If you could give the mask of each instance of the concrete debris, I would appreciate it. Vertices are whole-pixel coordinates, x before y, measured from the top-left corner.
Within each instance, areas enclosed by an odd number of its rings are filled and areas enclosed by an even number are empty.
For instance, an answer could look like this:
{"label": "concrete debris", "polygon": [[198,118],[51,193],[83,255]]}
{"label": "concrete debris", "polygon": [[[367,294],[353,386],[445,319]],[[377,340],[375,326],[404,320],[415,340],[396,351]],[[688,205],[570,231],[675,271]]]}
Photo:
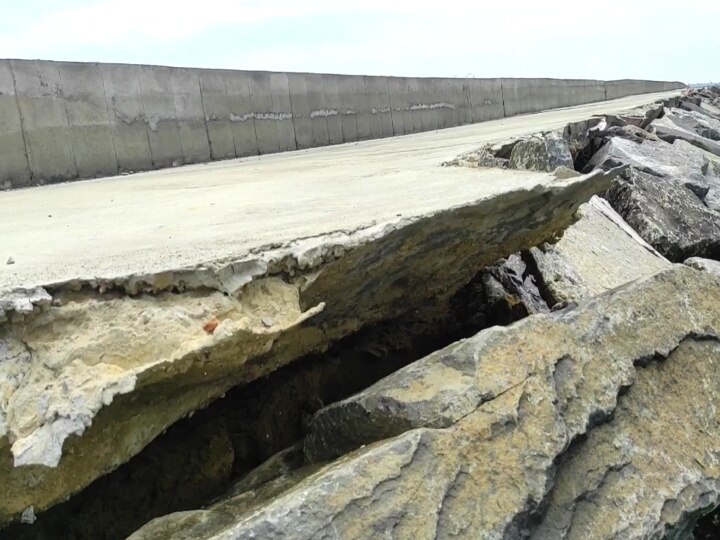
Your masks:
{"label": "concrete debris", "polygon": [[644,130],[655,120],[662,117],[666,111],[663,103],[656,103],[641,107],[640,107],[627,114],[619,115],[619,118],[627,124],[640,128]]}
{"label": "concrete debris", "polygon": [[23,511],[21,517],[21,523],[26,524],[32,524],[36,522],[37,518],[34,512],[34,507],[30,506]]}

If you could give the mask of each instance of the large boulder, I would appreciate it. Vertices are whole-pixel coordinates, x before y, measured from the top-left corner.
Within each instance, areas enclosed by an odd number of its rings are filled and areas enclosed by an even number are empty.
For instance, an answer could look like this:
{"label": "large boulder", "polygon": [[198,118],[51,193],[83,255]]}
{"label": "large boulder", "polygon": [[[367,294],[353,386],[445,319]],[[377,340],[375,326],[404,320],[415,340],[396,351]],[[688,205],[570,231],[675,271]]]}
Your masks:
{"label": "large boulder", "polygon": [[633,280],[653,274],[671,265],[666,259],[638,235],[609,204],[605,199],[595,196],[578,210],[579,220],[565,231],[562,238],[556,243],[532,248],[529,253],[541,282],[541,286],[553,304],[579,301],[617,287]]}
{"label": "large boulder", "polygon": [[701,106],[684,100],[679,104],[678,108],[682,109],[682,110],[695,112],[709,116],[713,118],[717,118],[712,113],[712,112]]}
{"label": "large boulder", "polygon": [[621,137],[611,137],[608,141],[593,157],[590,161],[590,166],[608,169],[625,164],[629,165],[639,170],[661,177],[673,179],[680,183],[694,183],[699,185],[712,184],[717,187],[719,181],[710,166],[710,160],[703,151],[683,140],[677,140],[673,145],[663,141],[645,141],[640,144]]}
{"label": "large boulder", "polygon": [[231,387],[252,381],[308,353],[326,349],[328,345],[368,325],[396,318],[430,302],[445,303],[482,268],[502,257],[550,239],[571,224],[579,205],[609,186],[611,175],[599,173],[560,182],[547,175],[528,174],[529,189],[502,190],[487,198],[351,231],[341,231],[279,245],[259,246],[239,259],[154,274],[56,283],[44,295],[33,289],[25,299],[20,292],[0,296],[6,320],[0,327],[0,526],[32,508],[37,512],[63,500],[137,454],[171,424],[223,395]]}
{"label": "large boulder", "polygon": [[674,262],[681,262],[692,256],[720,259],[720,213],[708,207],[694,191],[668,178],[660,177],[633,169],[629,169],[618,178],[606,195],[611,205],[640,236],[664,256]]}
{"label": "large boulder", "polygon": [[206,509],[172,514],[151,522],[131,536],[132,540],[199,538],[404,538],[567,539],[656,538],[687,528],[699,513],[720,501],[720,468],[715,457],[720,450],[720,411],[716,389],[720,383],[720,279],[685,266],[675,266],[653,276],[587,301],[571,312],[534,315],[508,328],[493,328],[437,352],[397,372],[355,396],[318,412],[304,447],[310,460],[322,460],[349,453],[327,465],[309,465],[244,493],[235,493]]}
{"label": "large boulder", "polygon": [[573,159],[568,142],[560,133],[552,133],[542,136],[534,136],[519,140],[514,146],[510,155],[510,168],[517,169],[551,172],[560,167],[566,167],[573,168]]}

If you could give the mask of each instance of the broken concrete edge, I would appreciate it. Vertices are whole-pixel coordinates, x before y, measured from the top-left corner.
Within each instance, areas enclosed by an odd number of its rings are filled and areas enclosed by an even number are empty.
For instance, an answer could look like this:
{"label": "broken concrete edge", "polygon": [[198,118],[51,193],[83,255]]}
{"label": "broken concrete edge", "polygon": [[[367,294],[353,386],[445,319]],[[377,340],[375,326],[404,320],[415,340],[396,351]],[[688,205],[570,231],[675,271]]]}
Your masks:
{"label": "broken concrete edge", "polygon": [[[293,277],[311,273],[358,247],[372,242],[392,232],[424,220],[430,220],[442,214],[474,206],[491,197],[485,197],[428,214],[405,217],[380,224],[376,223],[351,230],[332,231],[321,235],[292,240],[281,245],[270,244],[253,248],[239,256],[200,263],[195,266],[156,272],[112,277],[79,278],[28,288],[21,288],[0,292],[0,324],[8,320],[15,314],[23,316],[31,315],[35,309],[50,305],[55,295],[64,290],[76,292],[84,291],[102,294],[111,291],[119,291],[124,295],[155,294],[166,291],[181,292],[202,289],[215,290],[233,296],[238,295],[247,284],[259,278],[281,275]],[[605,172],[594,171],[588,174],[574,178],[563,179],[566,183],[589,181]],[[606,172],[610,180],[622,171],[622,166]],[[555,189],[550,185],[533,187],[538,191]]]}
{"label": "broken concrete edge", "polygon": [[[511,157],[516,146],[520,143],[537,142],[563,138],[568,142],[572,150],[574,138],[573,128],[580,126],[584,136],[590,137],[603,135],[608,126],[608,120],[612,124],[613,120],[632,125],[644,130],[655,120],[663,117],[666,109],[677,105],[680,100],[679,96],[675,98],[658,100],[643,106],[639,107],[617,114],[596,114],[585,120],[574,122],[562,128],[541,131],[525,136],[500,139],[459,155],[452,159],[440,163],[444,167],[451,167],[456,166],[467,167],[529,169],[512,162]],[[561,179],[567,177],[564,170],[568,167],[561,166],[556,169],[556,176]]]}
{"label": "broken concrete edge", "polygon": [[[171,371],[178,373],[186,371],[200,360],[208,360],[210,348],[231,347],[238,342],[264,340],[269,344],[260,347],[266,350],[280,334],[289,329],[298,325],[322,311],[326,307],[322,303],[301,313],[288,325],[275,325],[271,328],[265,328],[249,330],[237,329],[233,332],[226,332],[208,335],[206,341],[200,348],[184,351],[179,355],[158,358],[152,362],[126,371],[117,380],[105,381],[107,385],[95,396],[85,391],[81,414],[60,414],[52,423],[44,424],[27,436],[10,439],[4,415],[0,413],[0,451],[4,451],[7,442],[11,442],[10,447],[14,460],[14,467],[38,465],[51,468],[57,467],[62,457],[64,443],[71,436],[81,436],[92,423],[94,418],[101,408],[111,405],[116,396],[128,394],[141,387],[147,386],[166,376]],[[195,408],[189,408],[188,413],[192,412]]]}

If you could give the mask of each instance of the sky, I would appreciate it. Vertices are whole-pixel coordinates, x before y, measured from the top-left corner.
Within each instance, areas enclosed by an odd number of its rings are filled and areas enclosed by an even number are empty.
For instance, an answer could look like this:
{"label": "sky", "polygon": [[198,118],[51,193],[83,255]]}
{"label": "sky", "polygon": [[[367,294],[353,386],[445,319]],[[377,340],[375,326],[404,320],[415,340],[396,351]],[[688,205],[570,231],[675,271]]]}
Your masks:
{"label": "sky", "polygon": [[135,63],[196,67],[403,76],[482,77],[637,78],[697,82],[720,81],[720,31],[720,0],[696,0],[685,4],[672,0],[605,0],[592,2],[579,0],[437,0],[135,0],[0,0],[0,58],[14,58]]}

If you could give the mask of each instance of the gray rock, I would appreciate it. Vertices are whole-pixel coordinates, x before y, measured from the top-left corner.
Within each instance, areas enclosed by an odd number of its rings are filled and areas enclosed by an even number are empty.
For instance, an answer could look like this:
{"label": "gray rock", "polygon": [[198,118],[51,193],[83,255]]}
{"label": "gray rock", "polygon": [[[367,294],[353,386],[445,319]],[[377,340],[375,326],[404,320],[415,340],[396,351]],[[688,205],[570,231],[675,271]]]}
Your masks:
{"label": "gray rock", "polygon": [[660,140],[657,136],[643,129],[630,124],[624,125],[606,125],[605,123],[598,125],[592,133],[595,137],[606,138],[617,137],[629,140],[638,144],[641,144],[645,141],[654,141],[656,142]]}
{"label": "gray rock", "polygon": [[[644,141],[641,145],[619,137],[612,137],[592,158],[589,162],[588,168],[600,167],[606,169],[626,164],[637,170],[663,179],[663,185],[672,182],[680,186],[688,183],[697,186],[708,187],[708,194],[704,202],[708,207],[720,211],[720,181],[713,163],[702,150],[683,140],[677,140],[672,144],[662,141]],[[618,212],[626,219],[624,213]]]}
{"label": "gray rock", "polygon": [[698,510],[718,503],[720,488],[720,430],[717,421],[720,349],[720,279],[685,266],[675,266],[656,275],[585,302],[571,312],[532,316],[510,327],[490,329],[422,359],[350,399],[320,411],[306,444],[306,453],[318,457],[358,450],[304,475],[271,498],[262,495],[249,502],[245,493],[204,509],[157,518],[131,536],[131,540],[190,538],[224,539],[407,538],[562,539],[661,538],[665,532],[683,528]]}
{"label": "gray rock", "polygon": [[535,281],[535,277],[528,271],[527,266],[519,254],[513,254],[485,271],[482,280],[485,292],[486,302],[487,319],[490,324],[509,324],[530,314],[550,312],[549,306],[542,297]]}
{"label": "gray rock", "polygon": [[[673,266],[627,289],[620,289],[589,301],[575,310],[562,315],[539,315],[527,318],[510,327],[496,327],[483,331],[474,337],[454,344],[396,372],[357,395],[319,410],[312,421],[311,430],[305,442],[305,454],[312,462],[338,456],[361,446],[418,427],[447,427],[485,403],[492,400],[526,378],[533,365],[518,366],[509,358],[527,358],[535,350],[532,345],[535,341],[550,343],[553,339],[579,332],[581,336],[569,349],[542,348],[558,363],[565,354],[573,358],[573,364],[583,364],[580,359],[595,355],[593,362],[608,353],[604,349],[615,338],[625,344],[624,338],[620,338],[625,324],[637,340],[644,333],[643,324],[653,324],[635,315],[648,306],[647,302],[670,283],[678,280],[678,292],[671,296],[682,303],[676,295],[684,297],[688,290],[679,284],[696,280],[716,287],[717,281],[684,266]],[[679,304],[671,307],[666,299],[652,308],[657,321],[675,311],[683,311]],[[642,348],[649,346],[651,351],[670,350],[681,341],[682,337],[667,347],[658,346],[658,337],[634,346]],[[720,307],[715,307],[699,315],[720,321]],[[622,360],[616,357],[614,366],[606,365],[604,369],[621,373]],[[583,328],[588,329],[604,316],[606,321],[586,335]],[[668,326],[662,339],[669,339],[673,332]],[[638,297],[640,289],[649,295],[642,300]],[[653,353],[637,354],[636,359],[645,358]],[[589,379],[591,363],[583,378]],[[695,324],[677,321],[677,325]],[[663,283],[656,289],[653,283]],[[656,323],[663,326],[669,321]],[[635,293],[622,293],[630,289]]]}
{"label": "gray rock", "polygon": [[694,268],[708,272],[712,273],[720,277],[720,261],[708,259],[697,257],[692,257],[683,262],[685,264]]}
{"label": "gray rock", "polygon": [[708,116],[715,119],[720,119],[717,115],[713,114],[712,111],[706,108],[701,105],[699,106],[689,102],[684,101],[679,104],[679,108],[688,111],[694,112]]}
{"label": "gray rock", "polygon": [[694,192],[669,179],[631,169],[617,179],[605,196],[615,211],[647,242],[665,257],[674,262],[681,262],[690,257],[696,256],[716,259],[720,257],[720,213],[708,208]]}
{"label": "gray rock", "polygon": [[518,141],[513,148],[510,157],[510,168],[550,172],[562,166],[573,169],[573,158],[567,141],[560,135],[555,132],[544,136],[534,136]]}
{"label": "gray rock", "polygon": [[578,210],[580,219],[565,231],[562,238],[556,244],[545,244],[539,247],[531,248],[530,253],[544,290],[553,304],[581,300],[604,292],[636,279],[653,274],[669,266],[670,262],[648,244],[612,208],[606,200],[596,196]]}
{"label": "gray rock", "polygon": [[637,169],[657,176],[674,178],[679,181],[694,181],[699,184],[706,184],[708,180],[706,173],[709,161],[702,151],[683,141],[679,141],[675,144],[669,144],[663,141],[645,141],[640,144],[614,135],[590,161],[592,166],[607,169],[624,164],[628,164]]}
{"label": "gray rock", "polygon": [[669,113],[664,117],[655,121],[651,124],[650,128],[658,137],[667,142],[672,143],[679,139],[686,141],[699,148],[715,155],[720,156],[720,144],[715,141],[720,140],[720,133],[711,126],[710,127],[711,120],[703,121],[689,115],[697,113],[687,113],[683,115],[676,115]]}
{"label": "gray rock", "polygon": [[679,109],[674,109],[667,116],[668,119],[682,128],[693,132],[702,137],[707,138],[713,141],[720,141],[720,120],[708,114],[704,109],[700,109],[701,112],[691,111],[686,111]]}

